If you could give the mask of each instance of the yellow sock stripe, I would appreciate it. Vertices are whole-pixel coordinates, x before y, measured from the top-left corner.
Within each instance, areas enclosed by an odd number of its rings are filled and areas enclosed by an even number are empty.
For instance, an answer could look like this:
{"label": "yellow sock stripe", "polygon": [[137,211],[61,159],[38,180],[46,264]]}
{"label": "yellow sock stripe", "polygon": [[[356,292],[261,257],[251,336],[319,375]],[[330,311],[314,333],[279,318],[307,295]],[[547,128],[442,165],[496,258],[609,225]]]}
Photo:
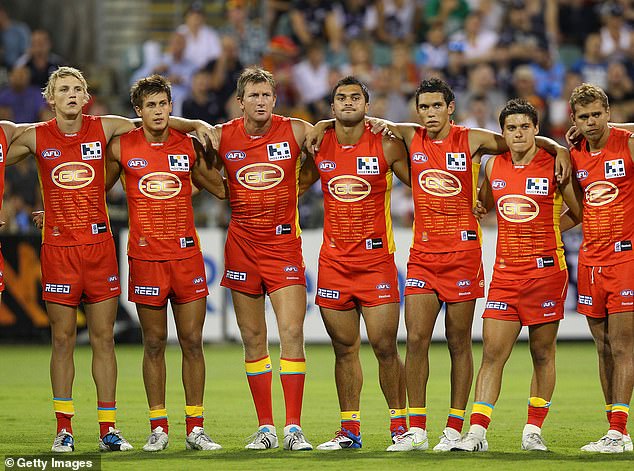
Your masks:
{"label": "yellow sock stripe", "polygon": [[186,417],[203,417],[204,406],[192,406],[186,405],[185,408],[185,413]]}
{"label": "yellow sock stripe", "polygon": [[407,416],[407,409],[403,408],[405,409],[390,409],[389,411],[390,417],[391,419],[400,418],[406,418]]}
{"label": "yellow sock stripe", "polygon": [[490,418],[492,415],[493,410],[494,406],[490,404],[482,402],[475,402],[472,407],[472,413],[478,413]]}
{"label": "yellow sock stripe", "polygon": [[551,403],[542,398],[538,397],[530,397],[528,403],[530,406],[540,408],[546,408],[550,407]]}
{"label": "yellow sock stripe", "polygon": [[616,403],[615,402],[612,406],[612,410],[611,408],[612,413],[617,412],[622,412],[629,415],[629,410],[630,408],[628,404]]}
{"label": "yellow sock stripe", "polygon": [[116,408],[98,408],[97,412],[98,416],[98,422],[100,423],[105,422],[109,422],[113,423],[116,422]]}
{"label": "yellow sock stripe", "polygon": [[612,410],[612,408],[613,404],[605,404],[605,412],[608,413],[606,412],[611,412]]}
{"label": "yellow sock stripe", "polygon": [[280,359],[280,375],[291,374],[306,374],[306,364],[305,360],[294,360]]}
{"label": "yellow sock stripe", "polygon": [[271,366],[271,362],[270,355],[264,358],[253,362],[245,362],[245,366],[246,374],[250,376],[251,375],[257,375],[269,373],[272,371]]}
{"label": "yellow sock stripe", "polygon": [[449,411],[449,416],[461,419],[465,420],[464,419],[466,411],[467,410],[465,410],[450,408]]}
{"label": "yellow sock stripe", "polygon": [[167,411],[164,407],[163,409],[159,409],[149,410],[149,419],[152,420],[167,418]]}
{"label": "yellow sock stripe", "polygon": [[426,407],[420,407],[422,408],[414,407],[409,407],[408,410],[408,414],[411,416],[426,416],[427,414]]}
{"label": "yellow sock stripe", "polygon": [[360,411],[341,411],[341,421],[355,421],[359,422],[360,420]]}
{"label": "yellow sock stripe", "polygon": [[74,404],[72,398],[54,398],[53,401],[54,408],[54,412],[57,412],[69,415],[74,415],[75,413]]}

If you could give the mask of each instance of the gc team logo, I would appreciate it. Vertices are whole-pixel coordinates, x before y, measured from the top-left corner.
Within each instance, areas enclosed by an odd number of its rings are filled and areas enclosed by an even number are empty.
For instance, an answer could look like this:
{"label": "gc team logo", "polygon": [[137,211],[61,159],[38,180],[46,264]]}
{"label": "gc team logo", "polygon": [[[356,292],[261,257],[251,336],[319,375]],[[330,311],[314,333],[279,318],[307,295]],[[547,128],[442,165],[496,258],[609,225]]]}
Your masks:
{"label": "gc team logo", "polygon": [[371,186],[369,182],[362,178],[357,176],[347,175],[343,175],[332,178],[328,183],[328,188],[331,195],[339,201],[349,203],[359,201],[363,199],[371,193]]}
{"label": "gc team logo", "polygon": [[181,181],[173,174],[166,172],[153,172],[141,178],[138,184],[139,191],[144,195],[153,199],[169,199],[176,196],[180,193],[182,186]]}
{"label": "gc team logo", "polygon": [[271,189],[280,183],[284,177],[284,170],[280,167],[274,164],[266,163],[255,163],[243,167],[236,172],[236,178],[239,183],[246,188],[257,191]]}
{"label": "gc team logo", "polygon": [[462,189],[461,182],[453,175],[447,171],[441,170],[428,169],[420,173],[418,180],[422,190],[431,195],[442,197],[450,197],[458,194]]}
{"label": "gc team logo", "polygon": [[608,204],[615,200],[617,198],[619,191],[617,186],[610,182],[604,181],[598,181],[589,185],[585,190],[585,202],[591,206],[600,206]]}
{"label": "gc team logo", "polygon": [[523,223],[533,220],[539,214],[540,210],[538,204],[532,199],[523,195],[507,195],[498,199],[497,208],[500,215],[506,220],[513,223]]}
{"label": "gc team logo", "polygon": [[94,169],[88,164],[80,162],[66,162],[68,163],[63,163],[54,168],[51,173],[51,179],[56,186],[66,189],[77,189],[82,188],[88,185],[94,180],[95,174]]}

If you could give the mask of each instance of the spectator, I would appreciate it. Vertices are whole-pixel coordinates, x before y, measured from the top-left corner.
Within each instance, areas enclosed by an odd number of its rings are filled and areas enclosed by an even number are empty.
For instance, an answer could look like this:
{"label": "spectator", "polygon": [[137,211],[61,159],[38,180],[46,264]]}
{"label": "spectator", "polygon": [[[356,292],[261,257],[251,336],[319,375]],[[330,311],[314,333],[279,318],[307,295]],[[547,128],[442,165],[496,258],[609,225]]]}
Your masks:
{"label": "spectator", "polygon": [[249,19],[248,10],[248,6],[246,0],[229,0],[226,4],[226,16],[227,24],[221,31],[222,36],[231,36],[238,46],[238,54],[240,62],[245,66],[260,64],[268,42],[268,36],[266,28],[259,22]]}
{"label": "spectator", "polygon": [[606,92],[609,99],[611,116],[611,120],[615,122],[629,122],[634,121],[634,85],[632,77],[630,77],[624,64],[620,62],[613,62],[608,67]]}
{"label": "spectator", "polygon": [[447,39],[444,30],[444,25],[439,20],[431,24],[426,34],[426,41],[421,44],[415,51],[415,62],[421,71],[421,75],[424,75],[425,71],[431,69],[441,70],[447,67],[449,50],[448,49]]}
{"label": "spectator", "polygon": [[31,45],[28,52],[19,58],[16,62],[16,66],[25,66],[31,71],[31,84],[42,90],[46,85],[49,75],[60,66],[65,65],[65,61],[59,56],[51,52],[52,46],[49,34],[47,31],[39,29],[33,31],[31,35]]}
{"label": "spectator", "polygon": [[536,90],[536,81],[532,69],[529,65],[521,65],[515,69],[513,73],[512,84],[513,89],[510,95],[515,97],[524,99],[534,106],[537,110],[539,115],[539,120],[541,132],[547,133],[548,124],[547,115],[546,103],[538,94]]}
{"label": "spectator", "polygon": [[442,22],[445,26],[445,33],[449,36],[462,29],[464,21],[469,13],[469,6],[466,0],[428,0],[425,4],[424,17],[428,24],[437,21]]}
{"label": "spectator", "polygon": [[498,113],[504,106],[508,98],[506,93],[502,91],[497,81],[494,69],[488,64],[479,64],[470,70],[469,74],[468,89],[467,94],[458,94],[458,101],[467,103],[470,102],[473,96],[484,96],[489,104],[494,117],[498,115]]}
{"label": "spectator", "polygon": [[186,11],[184,17],[184,23],[177,28],[177,32],[183,34],[186,40],[185,54],[185,58],[194,64],[198,68],[205,66],[208,62],[219,57],[221,53],[221,43],[220,38],[216,31],[206,24],[204,5],[202,1],[194,1]]}
{"label": "spectator", "polygon": [[328,44],[330,49],[337,53],[342,44],[341,36],[342,32],[339,28],[332,1],[309,0],[293,0],[290,12],[290,20],[295,43],[303,48],[307,46],[314,41],[321,41]]}
{"label": "spectator", "polygon": [[561,44],[573,45],[582,50],[588,34],[598,32],[601,25],[595,2],[588,2],[584,0],[559,0],[558,5],[559,9],[558,16],[560,39]]}
{"label": "spectator", "polygon": [[482,18],[480,13],[476,11],[469,14],[466,19],[464,25],[464,29],[456,33],[450,38],[450,42],[462,43],[466,63],[470,65],[482,62],[487,62],[493,59],[494,51],[498,41],[498,36],[496,32],[482,28]]}
{"label": "spectator", "polygon": [[[447,66],[442,71],[443,77],[438,77],[444,79],[454,91],[456,95],[463,93],[467,90],[468,85],[467,72],[465,64],[463,49],[461,44],[451,43],[448,47]],[[429,75],[434,75],[433,71],[429,71]]]}
{"label": "spectator", "polygon": [[293,82],[295,83],[299,99],[299,103],[306,108],[306,112],[310,115],[310,120],[315,121],[330,117],[331,113],[330,108],[329,97],[331,89],[330,80],[331,70],[325,60],[323,44],[316,42],[308,46],[305,59],[293,66]]}
{"label": "spectator", "polygon": [[269,71],[274,75],[276,83],[276,113],[283,115],[291,114],[297,102],[297,94],[296,87],[293,81],[292,73],[295,60],[299,52],[298,48],[291,39],[285,36],[277,36],[272,38],[269,44],[269,50],[263,59],[263,68]]}
{"label": "spectator", "polygon": [[26,53],[30,45],[30,39],[31,33],[29,28],[26,24],[19,22],[13,20],[4,6],[0,6],[0,33],[1,55],[1,61],[3,65],[10,69],[12,68],[19,57]]}
{"label": "spectator", "polygon": [[511,5],[508,11],[504,29],[500,35],[500,39],[496,56],[499,62],[509,67],[512,72],[518,65],[526,64],[530,62],[534,51],[538,48],[548,48],[548,43],[544,33],[534,30],[530,15],[525,6],[524,2],[520,0],[514,0]]}
{"label": "spectator", "polygon": [[220,94],[210,92],[211,79],[210,73],[204,70],[199,70],[194,74],[190,93],[183,103],[183,110],[182,117],[190,119],[199,119],[212,124],[222,123],[228,120],[226,109],[225,111],[226,98],[220,98]]}
{"label": "spectator", "polygon": [[[364,0],[344,0],[334,5],[334,11],[336,20],[337,28],[340,32],[340,41],[344,44],[353,39],[363,39],[368,37],[369,31],[372,27],[372,22],[375,15],[375,8],[372,1]],[[340,50],[342,45],[337,46]]]}
{"label": "spectator", "polygon": [[580,74],[583,82],[594,84],[604,89],[607,87],[607,71],[608,65],[601,54],[601,39],[600,35],[596,33],[592,33],[586,37],[583,57],[576,62],[571,68],[575,72]]}
{"label": "spectator", "polygon": [[620,60],[624,58],[632,43],[632,29],[625,21],[623,17],[624,11],[623,7],[617,3],[607,3],[601,7],[601,17],[603,25],[600,31],[601,41],[601,53],[604,58]]}
{"label": "spectator", "polygon": [[545,49],[539,49],[535,52],[534,61],[530,64],[536,84],[536,90],[538,95],[545,100],[549,100],[559,98],[562,92],[565,74],[565,66],[559,61],[554,59],[549,50]]}
{"label": "spectator", "polygon": [[486,96],[475,94],[470,97],[468,105],[468,110],[462,114],[461,124],[466,127],[471,128],[477,128],[486,129],[495,132],[500,132],[499,125],[493,115],[492,108]]}
{"label": "spectator", "polygon": [[340,71],[342,76],[352,75],[364,83],[371,88],[377,70],[373,63],[372,48],[371,42],[357,39],[352,41],[348,45],[348,62],[341,67]]}
{"label": "spectator", "polygon": [[[209,92],[209,99],[215,103],[214,107],[225,112],[229,119],[242,114],[239,109],[231,109],[230,105],[236,104],[233,99],[236,88],[237,81],[244,67],[241,63],[238,57],[238,50],[237,45],[232,37],[225,35],[222,39],[222,53],[219,58],[208,63],[204,69],[210,73]],[[220,110],[218,116],[220,116]]]}
{"label": "spectator", "polygon": [[191,82],[193,75],[197,68],[195,64],[186,58],[186,40],[184,34],[177,32],[173,32],[170,37],[166,52],[165,52],[157,63],[148,63],[134,73],[130,82],[135,82],[141,78],[154,74],[158,74],[167,78],[171,84],[173,108],[173,115],[178,116],[182,116],[182,105],[190,90]]}
{"label": "spectator", "polygon": [[420,12],[418,4],[415,0],[377,0],[376,5],[376,36],[378,40],[388,45],[392,45],[398,42],[404,42],[411,45],[416,39],[415,35],[420,19]]}
{"label": "spectator", "polygon": [[10,120],[16,123],[33,123],[42,120],[46,114],[47,106],[40,89],[30,84],[30,73],[29,69],[23,66],[17,66],[10,72],[8,85],[0,91],[0,119]]}
{"label": "spectator", "polygon": [[7,168],[5,179],[7,193],[5,199],[7,204],[2,209],[6,214],[10,232],[27,233],[33,231],[33,226],[31,222],[31,212],[38,208],[42,208],[40,189],[37,170],[33,160],[29,159]]}

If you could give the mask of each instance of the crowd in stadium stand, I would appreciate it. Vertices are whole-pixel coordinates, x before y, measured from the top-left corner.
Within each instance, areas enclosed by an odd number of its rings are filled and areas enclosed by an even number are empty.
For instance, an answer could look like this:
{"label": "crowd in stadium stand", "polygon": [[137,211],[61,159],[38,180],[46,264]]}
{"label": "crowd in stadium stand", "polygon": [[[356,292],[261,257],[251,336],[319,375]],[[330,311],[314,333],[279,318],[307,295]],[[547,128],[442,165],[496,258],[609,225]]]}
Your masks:
{"label": "crowd in stadium stand", "polygon": [[[609,96],[612,122],[634,122],[634,2],[629,0],[607,1],[575,0],[325,0],[228,0],[213,16],[207,3],[198,0],[186,6],[181,25],[175,25],[165,45],[149,40],[144,44],[142,66],[130,76],[131,81],[155,72],[169,77],[173,87],[174,114],[219,124],[240,114],[234,97],[236,78],[245,65],[259,64],[273,73],[277,81],[277,113],[304,118],[311,122],[330,117],[329,93],[333,84],[344,75],[354,75],[367,83],[371,91],[370,114],[396,121],[416,121],[412,95],[421,79],[441,76],[456,91],[456,123],[498,131],[497,114],[510,97],[524,97],[540,111],[540,132],[561,142],[569,125],[568,98],[572,89],[584,81],[604,87]],[[46,30],[30,31],[28,25],[13,20],[5,9],[0,8],[0,34],[3,46],[2,59],[9,72],[6,86],[0,90],[0,117],[18,122],[38,121],[51,116],[37,92],[44,84],[48,73],[66,61],[54,53]],[[5,230],[16,232],[32,230],[28,214],[41,206],[34,162],[30,158],[26,164],[7,169],[4,212]],[[319,227],[321,220],[319,188],[314,188],[299,202],[303,227]],[[200,208],[200,225],[226,225],[226,206],[203,197],[197,204]],[[408,189],[398,185],[394,192],[394,219],[396,225],[410,225],[412,217]],[[99,114],[111,111],[96,94],[87,112]],[[115,219],[123,197],[116,189],[111,199]],[[125,101],[126,87],[122,87],[121,101]]]}

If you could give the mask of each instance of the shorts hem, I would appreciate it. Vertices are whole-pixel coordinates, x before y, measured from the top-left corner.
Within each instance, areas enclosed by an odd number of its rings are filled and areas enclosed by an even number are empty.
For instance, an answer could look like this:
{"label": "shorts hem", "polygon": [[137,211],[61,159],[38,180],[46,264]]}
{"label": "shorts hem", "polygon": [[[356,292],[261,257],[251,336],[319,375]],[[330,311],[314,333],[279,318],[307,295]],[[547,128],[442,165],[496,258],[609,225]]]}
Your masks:
{"label": "shorts hem", "polygon": [[248,289],[247,287],[237,287],[233,285],[226,283],[223,280],[220,284],[221,286],[231,290],[233,291],[237,291],[241,293],[252,295],[260,295],[265,294],[263,289],[258,290],[260,291]]}
{"label": "shorts hem", "polygon": [[297,282],[287,283],[277,285],[269,290],[268,288],[266,291],[269,295],[277,290],[291,286],[301,286],[306,287],[306,282],[302,282],[301,280],[297,280]]}
{"label": "shorts hem", "polygon": [[169,299],[174,303],[179,304],[184,304],[205,298],[206,298],[209,294],[208,290],[206,293],[199,293],[193,296],[184,299],[168,298]]}

